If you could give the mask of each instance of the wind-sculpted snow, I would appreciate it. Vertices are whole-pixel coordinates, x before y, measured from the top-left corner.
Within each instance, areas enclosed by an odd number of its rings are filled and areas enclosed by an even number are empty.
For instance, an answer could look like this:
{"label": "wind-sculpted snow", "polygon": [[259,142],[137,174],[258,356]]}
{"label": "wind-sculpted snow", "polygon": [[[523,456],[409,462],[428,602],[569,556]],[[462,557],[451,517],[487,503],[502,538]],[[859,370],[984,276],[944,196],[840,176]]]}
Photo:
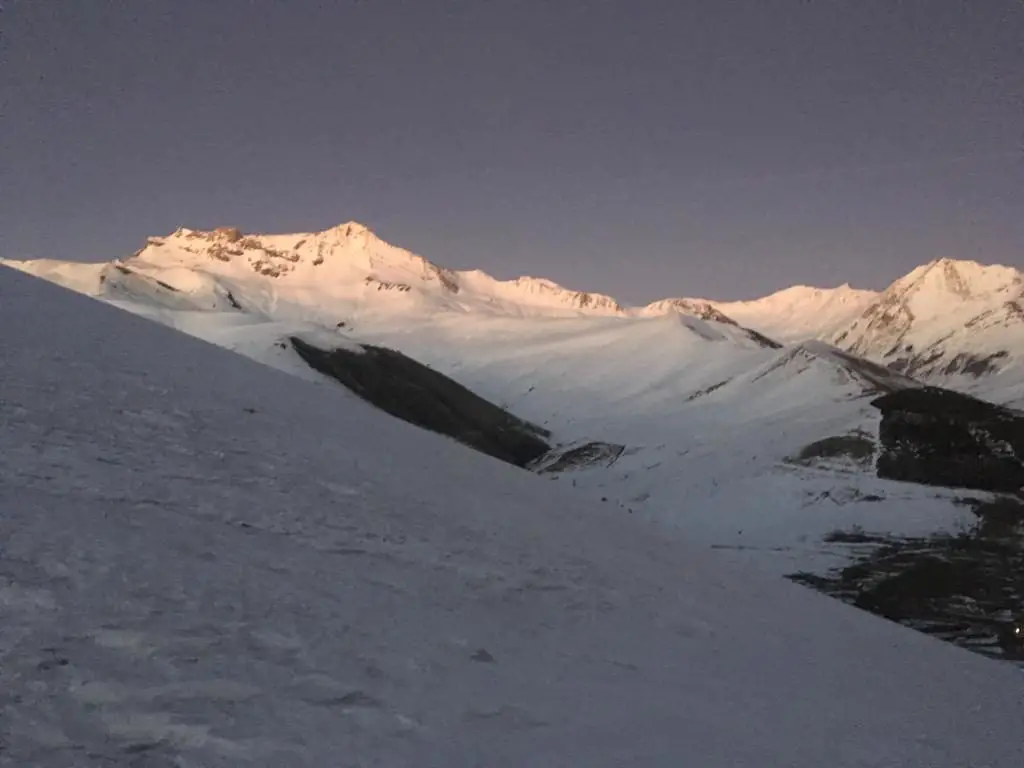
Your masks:
{"label": "wind-sculpted snow", "polygon": [[1020,679],[1006,668],[856,611],[801,588],[743,572],[639,522],[587,503],[564,488],[387,417],[336,386],[302,381],[155,324],[7,270],[0,270],[0,405],[0,572],[0,765],[45,767],[118,765],[253,766],[658,766],[836,768],[903,766],[1017,768],[1024,759],[1019,729],[1024,710]]}

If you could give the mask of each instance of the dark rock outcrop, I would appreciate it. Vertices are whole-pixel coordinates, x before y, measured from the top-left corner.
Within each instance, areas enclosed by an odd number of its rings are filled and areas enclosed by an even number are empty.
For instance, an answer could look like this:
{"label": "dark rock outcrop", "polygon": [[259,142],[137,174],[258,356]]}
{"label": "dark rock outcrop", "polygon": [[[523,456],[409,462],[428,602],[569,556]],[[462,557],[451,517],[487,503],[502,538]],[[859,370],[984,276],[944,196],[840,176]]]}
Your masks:
{"label": "dark rock outcrop", "polygon": [[812,466],[825,461],[847,461],[863,466],[870,467],[875,451],[875,444],[872,438],[865,433],[858,431],[849,434],[826,437],[805,446],[801,450],[797,456],[789,458],[791,462],[808,466]]}
{"label": "dark rock outcrop", "polygon": [[1017,492],[1024,487],[1024,413],[941,388],[926,387],[892,392],[874,400],[872,404],[883,412],[879,433],[881,449],[877,463],[877,474],[882,478],[940,486],[969,488],[1000,492]]}
{"label": "dark rock outcrop", "polygon": [[862,531],[835,531],[825,541],[846,548],[854,561],[823,574],[803,573],[789,575],[791,579],[876,614],[988,656],[1024,661],[1024,626],[1021,608],[1024,603],[1024,502],[1012,495],[984,501],[963,500],[972,504],[978,523],[957,534],[939,533],[926,537],[903,537],[866,533]]}
{"label": "dark rock outcrop", "polygon": [[420,427],[451,437],[466,445],[503,461],[522,467],[548,452],[551,448],[543,438],[550,436],[547,431],[509,413],[447,377],[397,351],[372,345],[362,345],[363,352],[341,348],[324,350],[291,336],[290,342],[297,353],[310,367],[338,381],[360,397],[389,414]]}
{"label": "dark rock outcrop", "polygon": [[229,242],[237,242],[243,238],[243,233],[236,227],[219,227],[214,230],[215,235],[223,238]]}
{"label": "dark rock outcrop", "polygon": [[742,328],[742,329],[750,339],[765,348],[772,349],[781,349],[783,345],[752,329],[748,328]]}
{"label": "dark rock outcrop", "polygon": [[1008,351],[1002,350],[992,354],[983,356],[964,353],[959,354],[950,359],[942,371],[944,375],[950,375],[960,373],[978,378],[996,372],[999,368],[999,362],[1008,357]]}
{"label": "dark rock outcrop", "polygon": [[609,467],[617,461],[625,449],[625,445],[596,441],[591,441],[566,448],[562,448],[554,450],[537,460],[531,467],[540,474],[551,473],[558,473],[593,466]]}

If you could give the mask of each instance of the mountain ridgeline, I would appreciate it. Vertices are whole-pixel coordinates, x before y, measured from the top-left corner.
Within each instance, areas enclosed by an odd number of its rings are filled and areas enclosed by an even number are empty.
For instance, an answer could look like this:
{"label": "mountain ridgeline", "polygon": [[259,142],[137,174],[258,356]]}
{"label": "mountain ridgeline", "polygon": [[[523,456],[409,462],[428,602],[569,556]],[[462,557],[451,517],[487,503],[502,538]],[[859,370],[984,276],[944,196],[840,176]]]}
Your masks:
{"label": "mountain ridgeline", "polygon": [[[176,294],[174,301],[204,309],[219,309],[224,303],[265,313],[272,297],[279,315],[290,295],[302,294],[295,303],[344,314],[344,308],[435,312],[448,311],[524,317],[573,317],[586,316],[636,318],[678,314],[737,328],[759,343],[769,345],[816,339],[935,384],[971,387],[976,381],[1020,365],[1018,350],[1024,349],[1024,277],[1017,269],[942,258],[917,268],[880,293],[843,286],[829,289],[796,286],[758,300],[722,302],[696,298],[667,298],[642,307],[628,307],[604,294],[570,289],[538,276],[499,280],[479,270],[462,271],[445,268],[407,250],[388,244],[360,223],[348,222],[321,232],[273,235],[244,233],[228,226],[209,231],[180,229],[164,237],[152,237],[132,257],[101,266],[44,260],[4,263],[94,295],[138,294],[147,290]],[[231,284],[247,283],[256,277],[275,285],[258,291],[231,291]],[[147,276],[152,280],[149,290],[139,283]],[[111,264],[125,271],[114,274]]]}
{"label": "mountain ridgeline", "polygon": [[[351,222],[320,232],[275,235],[184,229],[148,240],[133,256],[98,264],[40,260],[3,263],[244,355],[329,390],[340,385],[369,404],[395,417],[605,503],[685,529],[697,544],[755,554],[782,576],[808,553],[805,543],[815,541],[831,557],[843,546],[881,546],[890,533],[903,533],[912,553],[924,532],[972,525],[962,514],[965,507],[999,509],[999,539],[971,538],[967,560],[959,537],[947,542],[967,568],[1011,579],[989,556],[995,549],[1024,553],[1024,525],[1019,498],[1024,482],[1024,360],[1024,278],[1012,268],[941,259],[917,268],[884,291],[796,286],[758,300],[734,303],[679,297],[631,308],[604,294],[573,290],[536,276],[502,281],[478,270],[454,271],[382,240],[364,226]],[[836,581],[844,599],[914,626],[922,605],[877,599],[876,569]],[[980,619],[969,624],[1005,630],[1015,588],[998,600],[978,600]],[[954,587],[925,612],[933,626],[957,625]],[[338,391],[326,395],[331,408],[349,408]],[[819,573],[802,581],[825,589]],[[982,592],[996,582],[986,577],[975,584]],[[992,529],[990,510],[979,525]]]}

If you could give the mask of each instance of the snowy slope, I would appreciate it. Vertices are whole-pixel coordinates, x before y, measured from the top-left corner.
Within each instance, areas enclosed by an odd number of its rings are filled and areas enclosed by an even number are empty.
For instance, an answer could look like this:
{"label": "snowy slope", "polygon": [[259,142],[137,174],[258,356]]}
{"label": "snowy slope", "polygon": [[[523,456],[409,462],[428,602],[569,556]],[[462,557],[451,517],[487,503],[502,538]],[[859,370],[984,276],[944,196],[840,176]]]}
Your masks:
{"label": "snowy slope", "polygon": [[103,282],[100,277],[110,268],[108,263],[87,263],[49,259],[14,260],[0,259],[0,264],[22,271],[64,286],[81,293],[95,296],[101,294]]}
{"label": "snowy slope", "polygon": [[1024,274],[1010,267],[943,258],[918,267],[880,293],[853,289],[846,285],[831,290],[797,286],[751,302],[712,302],[713,307],[741,324],[785,343],[811,338],[827,341],[852,353],[886,365],[926,381],[1007,403],[1024,404],[1024,361],[1019,350],[1024,349]]}
{"label": "snowy slope", "polygon": [[713,302],[715,308],[742,324],[783,342],[797,342],[809,339],[828,339],[847,326],[878,298],[878,292],[857,289],[845,284],[836,288],[827,289],[804,286],[794,286],[756,300],[728,302]]}
{"label": "snowy slope", "polygon": [[43,767],[104,765],[657,766],[830,768],[900,766],[1017,768],[1024,757],[1018,730],[1024,711],[1019,676],[1004,667],[788,584],[755,578],[635,521],[592,507],[558,486],[386,417],[337,388],[304,382],[50,285],[0,269],[0,393],[5,423],[0,435],[0,585],[0,764]]}
{"label": "snowy slope", "polygon": [[708,301],[679,298],[656,301],[642,308],[631,310],[632,315],[642,317],[655,317],[667,315],[679,315],[685,317],[691,317],[704,321],[741,328],[747,337],[766,347],[780,347],[780,343],[773,338],[769,338],[762,333],[742,325]]}
{"label": "snowy slope", "polygon": [[[445,272],[408,252],[388,245],[355,224],[312,235],[246,237],[230,229],[203,234],[183,229],[168,238],[154,238],[135,257],[103,267],[97,294],[104,300],[309,380],[322,380],[289,347],[289,335],[312,336],[321,348],[365,342],[394,347],[446,374],[511,412],[554,431],[554,439],[567,449],[593,440],[623,446],[617,458],[559,477],[595,502],[681,528],[706,545],[744,548],[778,573],[810,568],[821,555],[821,535],[854,524],[873,530],[918,533],[960,525],[971,513],[953,504],[953,496],[880,481],[862,467],[796,467],[791,459],[816,440],[861,431],[876,435],[879,415],[869,402],[879,383],[827,345],[810,342],[782,349],[702,301],[672,300],[641,310],[606,311],[596,299],[581,307],[575,295],[542,281],[501,283],[483,274]],[[913,384],[891,376],[895,386]]]}
{"label": "snowy slope", "polygon": [[1016,353],[1024,340],[1024,277],[1013,268],[942,259],[920,266],[881,293],[842,286],[830,290],[798,285],[754,301],[722,302],[672,297],[638,308],[623,307],[610,296],[571,290],[543,278],[523,277],[502,282],[482,272],[449,270],[411,252],[386,243],[361,224],[349,222],[321,232],[280,235],[247,235],[227,227],[210,232],[182,229],[165,237],[153,237],[133,257],[105,265],[85,265],[47,260],[2,262],[91,295],[176,310],[236,309],[264,317],[335,327],[401,315],[411,318],[447,313],[512,317],[610,317],[628,319],[676,315],[741,329],[749,338],[762,343],[824,340],[871,360],[893,366],[928,381],[1009,402],[1024,400],[1024,371]]}
{"label": "snowy slope", "polygon": [[[969,523],[970,512],[954,504],[955,495],[878,481],[869,467],[796,467],[791,459],[817,440],[859,432],[877,435],[878,413],[868,402],[877,385],[826,346],[805,342],[779,350],[771,338],[825,337],[858,354],[892,364],[884,349],[899,334],[941,339],[949,322],[969,326],[939,364],[966,347],[1012,351],[993,360],[1001,372],[979,378],[913,368],[933,380],[1009,403],[1024,397],[1024,381],[1006,334],[1014,332],[1006,313],[1015,278],[999,268],[967,270],[959,263],[918,270],[885,293],[888,298],[844,286],[831,290],[797,287],[754,302],[719,303],[673,298],[638,309],[623,308],[607,297],[571,291],[539,278],[499,281],[483,273],[450,271],[383,241],[360,224],[348,223],[319,233],[248,236],[230,228],[204,232],[183,229],[167,237],[154,237],[133,257],[98,266],[26,261],[12,264],[311,381],[322,379],[294,354],[286,340],[295,333],[318,340],[321,347],[367,342],[392,346],[432,366],[516,414],[552,429],[565,449],[597,440],[623,447],[617,458],[572,473],[571,482],[594,500],[686,530],[711,546],[742,547],[784,572],[811,567],[821,555],[821,535],[854,524],[881,532],[922,533]],[[906,327],[869,319],[905,304]],[[844,323],[871,323],[865,332],[841,332]],[[938,306],[955,307],[951,312],[924,310]],[[981,309],[994,303],[1004,314]]]}
{"label": "snowy slope", "polygon": [[[478,271],[460,272],[443,268],[407,250],[386,243],[364,226],[352,221],[321,232],[278,235],[245,235],[228,227],[209,232],[181,229],[166,237],[154,237],[122,265],[134,271],[159,278],[179,288],[178,283],[168,277],[168,270],[211,276],[226,287],[242,286],[238,298],[247,309],[275,312],[279,316],[288,311],[305,319],[310,308],[331,305],[336,313],[357,313],[365,308],[395,311],[440,310],[490,312],[527,315],[622,314],[622,309],[609,297],[566,289],[546,279],[523,277],[504,282]],[[191,293],[202,292],[203,287],[187,284],[179,289]]]}
{"label": "snowy slope", "polygon": [[[203,303],[216,285],[232,294],[247,310],[331,323],[367,312],[429,312],[446,311],[541,317],[604,316],[626,317],[681,313],[712,321],[737,325],[706,302],[674,298],[637,309],[625,308],[609,296],[568,289],[544,278],[524,277],[503,281],[478,270],[460,271],[443,268],[418,255],[387,243],[361,224],[350,222],[316,233],[246,235],[231,227],[207,231],[181,229],[165,237],[150,237],[144,247],[131,257],[103,267],[95,265],[72,265],[65,268],[55,261],[3,261],[9,266],[49,279],[90,295],[107,295],[132,288],[121,285],[147,277]],[[330,306],[333,314],[309,318],[310,308]]]}
{"label": "snowy slope", "polygon": [[832,341],[851,351],[935,382],[980,392],[1014,393],[1024,378],[1021,356],[1024,345],[1024,275],[1011,267],[982,265],[975,262],[941,259],[919,267],[895,282],[854,321],[833,336]]}
{"label": "snowy slope", "polygon": [[[969,518],[969,511],[953,505],[954,496],[880,481],[861,468],[841,468],[839,472],[794,467],[788,460],[814,441],[859,430],[877,433],[878,412],[868,402],[879,383],[825,344],[807,343],[782,350],[768,347],[738,326],[676,313],[646,317],[542,317],[453,312],[366,312],[342,329],[328,329],[308,321],[280,319],[238,311],[199,312],[169,309],[150,301],[113,303],[308,380],[322,380],[291,349],[286,338],[297,333],[322,348],[365,342],[394,347],[433,367],[516,414],[552,429],[556,441],[568,448],[594,439],[624,446],[616,461],[578,469],[563,479],[596,504],[606,504],[683,530],[705,545],[737,547],[777,574],[816,567],[824,555],[820,537],[834,529],[857,525],[873,530],[921,533],[955,526]],[[888,384],[910,385],[894,374]]]}
{"label": "snowy slope", "polygon": [[[738,339],[709,341],[672,316],[631,321],[582,319],[558,323],[493,318],[470,323],[443,316],[406,326],[397,319],[392,327],[361,328],[360,339],[393,346],[447,374],[522,417],[552,429],[556,438],[571,446],[595,439],[626,446],[615,463],[582,468],[559,478],[594,499],[685,531],[689,538],[711,546],[741,547],[764,567],[781,574],[815,566],[822,556],[821,537],[834,529],[858,525],[870,530],[924,533],[961,524],[970,514],[953,504],[954,494],[879,480],[862,468],[816,469],[795,467],[788,459],[821,438],[861,431],[877,435],[878,411],[870,405],[871,393],[879,391],[879,378],[825,343],[812,342],[776,350]],[[884,387],[916,386],[899,375],[882,373]],[[822,492],[832,500],[819,504]]]}

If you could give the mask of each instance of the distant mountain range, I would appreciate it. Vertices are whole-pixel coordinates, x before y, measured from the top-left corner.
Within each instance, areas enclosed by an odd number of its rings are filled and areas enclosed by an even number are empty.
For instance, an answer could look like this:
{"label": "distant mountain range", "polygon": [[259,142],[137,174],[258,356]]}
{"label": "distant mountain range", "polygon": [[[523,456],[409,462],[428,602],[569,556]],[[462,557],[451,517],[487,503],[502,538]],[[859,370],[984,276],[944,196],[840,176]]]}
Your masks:
{"label": "distant mountain range", "polygon": [[[703,309],[648,318],[537,312],[554,291],[530,292],[534,308],[478,291],[413,261],[381,266],[370,252],[341,286],[311,280],[319,267],[282,248],[269,259],[231,234],[173,237],[147,247],[145,257],[102,266],[35,264],[31,268],[101,298],[98,302],[0,267],[0,685],[3,713],[0,764],[14,766],[532,766],[978,766],[1020,768],[1023,704],[1019,670],[968,654],[771,577],[771,567],[819,590],[835,583],[820,570],[842,566],[832,595],[994,657],[1020,653],[1013,619],[1021,604],[1021,545],[959,533],[939,542],[880,538],[878,531],[931,531],[971,519],[957,491],[876,477],[871,460],[923,483],[972,481],[957,469],[1023,484],[1018,423],[996,408],[944,391],[916,390],[912,380],[817,341],[769,346]],[[950,433],[966,451],[914,456],[915,433]],[[109,306],[113,304],[290,371],[291,376]],[[452,381],[454,377],[534,422],[518,420]],[[848,560],[866,549],[879,549],[880,564]],[[991,527],[1007,531],[1007,497]],[[366,342],[383,337],[408,355]]]}
{"label": "distant mountain range", "polygon": [[667,298],[642,307],[628,307],[607,295],[571,289],[537,276],[501,281],[481,271],[454,271],[384,241],[362,224],[349,222],[321,232],[277,235],[245,234],[231,227],[207,231],[181,229],[165,237],[153,237],[132,257],[99,265],[45,260],[2,262],[12,267],[115,301],[164,294],[159,302],[167,307],[202,310],[241,307],[281,319],[285,317],[335,326],[360,316],[387,314],[432,315],[439,312],[536,318],[593,316],[633,318],[677,314],[720,325],[731,325],[749,338],[784,344],[816,339],[921,379],[1011,401],[1024,396],[1020,356],[1024,351],[1024,275],[1012,268],[942,258],[918,267],[881,292],[855,289],[847,285],[831,288],[795,286],[754,301],[718,301],[696,298]]}
{"label": "distant mountain range", "polygon": [[[850,537],[926,534],[973,529],[977,504],[1017,504],[1024,487],[1024,416],[964,393],[1013,407],[1024,401],[1022,275],[1011,268],[941,259],[919,267],[883,291],[796,286],[757,300],[732,303],[678,296],[631,308],[609,296],[570,289],[536,276],[501,281],[481,271],[454,271],[380,239],[367,228],[352,221],[321,232],[275,235],[182,229],[147,241],[132,257],[94,264],[47,260],[4,263],[331,389],[357,396],[381,410],[551,480],[569,483],[586,499],[684,530],[691,540],[751,557],[777,574],[820,572]],[[1006,611],[1018,600],[1011,590],[985,610]],[[244,398],[246,381],[230,381],[223,386]],[[344,434],[337,440],[361,442],[366,435]]]}

